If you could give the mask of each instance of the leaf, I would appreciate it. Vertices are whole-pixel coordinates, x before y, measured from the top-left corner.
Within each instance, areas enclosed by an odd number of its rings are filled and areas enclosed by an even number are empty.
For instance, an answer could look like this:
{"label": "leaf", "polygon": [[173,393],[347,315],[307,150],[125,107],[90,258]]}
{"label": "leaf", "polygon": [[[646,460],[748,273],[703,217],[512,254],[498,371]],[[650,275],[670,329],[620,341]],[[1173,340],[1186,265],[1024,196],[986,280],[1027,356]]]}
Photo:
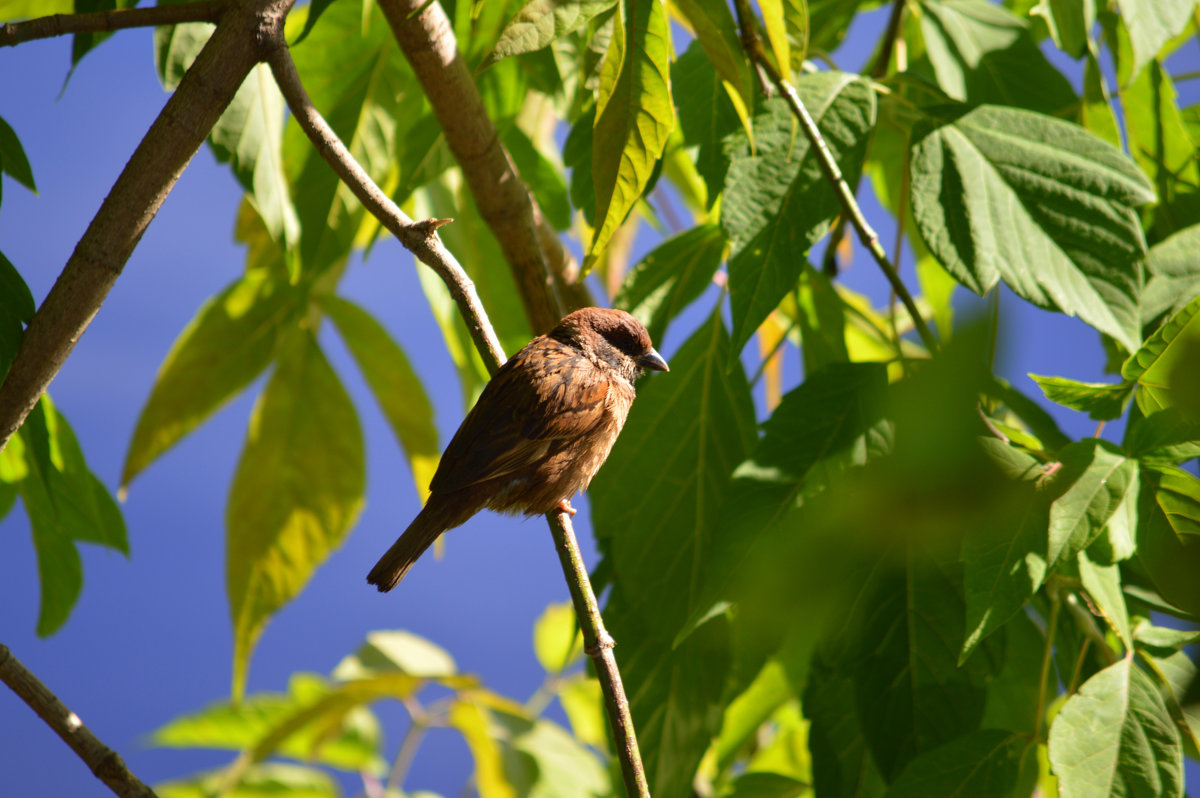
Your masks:
{"label": "leaf", "polygon": [[827,798],[876,798],[883,795],[887,784],[878,769],[868,748],[854,696],[854,685],[848,668],[830,645],[824,645],[815,654],[802,701],[806,717],[810,717],[809,744],[812,757],[812,778],[816,794]]}
{"label": "leaf", "polygon": [[1172,375],[1180,362],[1186,362],[1189,340],[1200,338],[1200,294],[1165,321],[1145,342],[1140,349],[1136,349],[1122,367],[1121,376],[1128,381],[1136,381],[1139,387],[1137,402],[1143,413],[1147,415],[1174,405],[1172,386]]}
{"label": "leaf", "polygon": [[427,679],[443,679],[454,676],[457,672],[455,661],[449,653],[429,640],[403,630],[369,632],[365,641],[355,653],[344,658],[333,671],[333,678],[343,681],[366,678],[391,673],[399,673]]}
{"label": "leaf", "polygon": [[[706,61],[715,70],[720,82],[727,84],[740,99],[743,109],[753,108],[755,102],[753,77],[750,66],[737,33],[737,26],[728,6],[721,0],[676,0],[674,5],[694,29],[697,43],[707,57]],[[676,81],[677,85],[686,85],[688,89],[684,96],[691,95],[693,84]],[[677,101],[683,103],[681,96]]]}
{"label": "leaf", "polygon": [[572,605],[568,602],[550,604],[535,621],[533,639],[535,655],[544,670],[551,674],[560,674],[583,654],[582,638]]}
{"label": "leaf", "polygon": [[414,694],[421,683],[416,678],[383,680],[350,686],[330,684],[316,674],[294,673],[290,679],[287,693],[255,693],[236,703],[220,702],[174,719],[154,732],[151,739],[154,745],[171,748],[206,748],[257,752],[253,758],[261,760],[261,754],[277,752],[293,759],[317,762],[343,770],[381,774],[386,766],[381,758],[382,734],[377,718],[362,705],[383,697],[402,698]]}
{"label": "leaf", "polygon": [[1050,505],[1048,546],[1046,556],[1046,565],[1053,568],[1062,557],[1070,558],[1085,548],[1099,535],[1125,499],[1131,486],[1136,484],[1137,461],[1127,459],[1117,447],[1092,438],[1070,444],[1060,452],[1061,469],[1055,475],[1052,487],[1058,495]]}
{"label": "leaf", "polygon": [[527,134],[518,125],[513,124],[503,133],[503,144],[515,167],[532,192],[544,217],[555,230],[563,231],[571,225],[570,205],[567,187],[564,181],[561,168],[540,152]]}
{"label": "leaf", "polygon": [[226,511],[227,541],[227,589],[234,626],[234,698],[243,694],[250,655],[258,638],[270,617],[300,592],[317,567],[339,545],[360,511],[366,482],[362,434],[352,402],[321,351],[312,332],[294,330],[280,354],[276,369],[255,406],[246,442],[232,484]]}
{"label": "leaf", "polygon": [[[75,33],[72,38],[72,52],[71,73],[75,68],[86,54],[110,36],[112,32],[106,31],[85,32]],[[138,0],[75,0],[73,12],[77,14],[86,13],[106,12],[115,10],[133,8]]]}
{"label": "leaf", "polygon": [[497,39],[494,47],[477,69],[481,71],[505,58],[542,49],[555,40],[567,35],[584,26],[595,17],[617,4],[618,0],[528,0],[511,20],[507,23]]}
{"label": "leaf", "polygon": [[718,774],[727,773],[748,742],[758,733],[761,726],[784,704],[792,699],[792,692],[783,668],[777,660],[771,658],[743,692],[726,705],[719,738],[713,743]]}
{"label": "leaf", "polygon": [[628,311],[644,323],[653,341],[661,342],[671,321],[677,317],[710,286],[724,254],[726,243],[719,227],[712,222],[698,225],[665,241],[643,258],[627,275],[614,301],[614,306]]}
{"label": "leaf", "polygon": [[1088,413],[1090,418],[1097,420],[1113,420],[1123,414],[1127,403],[1133,393],[1134,384],[1128,382],[1117,384],[1080,382],[1060,377],[1054,377],[1029,374],[1028,376],[1035,381],[1049,400],[1063,406]]}
{"label": "leaf", "polygon": [[925,119],[915,127],[912,166],[913,216],[925,244],[958,280],[982,296],[1002,278],[1016,293],[1036,305],[1077,315],[1133,352],[1140,342],[1140,321],[1136,299],[1139,286],[1138,263],[1146,251],[1135,207],[1153,200],[1153,193],[1138,169],[1115,147],[1072,124],[1018,109],[982,106],[940,122]]}
{"label": "leaf", "polygon": [[796,798],[808,792],[810,786],[803,782],[777,773],[759,771],[744,773],[733,781],[730,792],[726,793],[727,798]]}
{"label": "leaf", "polygon": [[1120,10],[1123,23],[1129,34],[1133,55],[1133,61],[1129,74],[1134,78],[1160,52],[1166,43],[1180,33],[1189,20],[1195,4],[1193,0],[1116,0],[1116,6]]}
{"label": "leaf", "polygon": [[29,162],[21,144],[14,130],[4,119],[0,117],[0,173],[6,173],[31,191],[36,193],[37,189]]}
{"label": "leaf", "polygon": [[176,340],[159,369],[155,384],[138,418],[122,470],[121,482],[123,489],[154,460],[215,413],[262,373],[274,356],[281,331],[299,311],[299,297],[268,270],[253,270],[204,303]]}
{"label": "leaf", "polygon": [[309,6],[307,15],[304,19],[304,26],[300,33],[294,40],[290,42],[289,46],[295,46],[301,43],[309,34],[318,20],[324,12],[335,0],[312,0]]}
{"label": "leaf", "polygon": [[1175,467],[1160,466],[1156,468],[1159,476],[1159,482],[1156,499],[1172,528],[1178,536],[1188,535],[1200,537],[1200,480],[1191,473]]}
{"label": "leaf", "polygon": [[754,439],[754,414],[748,386],[740,366],[727,373],[729,341],[718,312],[689,338],[671,360],[672,372],[645,380],[621,435],[590,489],[595,532],[610,556],[619,584],[637,585],[638,590],[627,598],[636,607],[652,615],[649,625],[673,635],[703,585],[700,578],[717,520],[716,513],[736,464],[741,461]]}
{"label": "leaf", "polygon": [[1145,461],[1160,461],[1175,464],[1200,456],[1200,420],[1188,418],[1178,407],[1170,407],[1143,417],[1140,413],[1133,414],[1127,426],[1123,446],[1130,455]]}
{"label": "leaf", "polygon": [[1095,0],[1042,0],[1028,13],[1043,18],[1056,45],[1074,59],[1079,59],[1087,52],[1090,36],[1096,21],[1096,9]]}
{"label": "leaf", "polygon": [[1077,562],[1081,581],[1091,598],[1110,627],[1118,636],[1127,650],[1132,649],[1133,641],[1128,614],[1122,591],[1120,568],[1118,564],[1104,565],[1093,562],[1085,551],[1079,551]]}
{"label": "leaf", "polygon": [[1193,256],[1200,246],[1200,223],[1176,233],[1151,247],[1147,257],[1148,280],[1141,296],[1143,321],[1149,323],[1164,313],[1175,313],[1200,293],[1200,262]]}
{"label": "leaf", "polygon": [[975,731],[953,740],[922,755],[910,762],[885,794],[886,798],[925,798],[929,796],[971,796],[978,798],[1013,796],[1017,783],[1023,742],[1019,736],[1003,730],[985,729]]}
{"label": "leaf", "polygon": [[31,291],[13,264],[0,252],[0,308],[12,318],[20,322],[27,324],[33,317],[36,307]]}
{"label": "leaf", "polygon": [[1103,72],[1096,55],[1089,51],[1085,58],[1083,85],[1083,94],[1079,107],[1079,123],[1086,129],[1094,133],[1115,146],[1121,147],[1123,143],[1120,127],[1113,108],[1113,102]]}
{"label": "leaf", "polygon": [[686,91],[675,93],[674,98],[676,104],[680,131],[683,135],[685,144],[696,147],[695,166],[707,188],[707,204],[710,208],[721,193],[729,165],[729,159],[723,147],[723,139],[739,128],[739,114],[728,93],[699,43],[693,42],[688,48],[672,65],[671,77],[674,85],[687,87]]}
{"label": "leaf", "polygon": [[[1137,564],[1142,568],[1161,597],[1160,602],[1150,606],[1187,618],[1200,617],[1200,584],[1194,576],[1200,569],[1200,540],[1193,534],[1181,534],[1168,517],[1164,508],[1175,506],[1181,496],[1160,489],[1165,477],[1169,483],[1172,478],[1164,474],[1162,466],[1145,466],[1142,470],[1145,479],[1138,507],[1138,523],[1136,529]],[[1178,507],[1186,514],[1186,507]],[[1174,521],[1184,520],[1180,515]]]}
{"label": "leaf", "polygon": [[601,68],[594,130],[592,171],[596,204],[596,232],[589,247],[584,267],[585,274],[597,260],[647,184],[675,122],[670,89],[669,66],[671,51],[669,25],[664,5],[658,0],[626,0],[619,5],[607,54]]}
{"label": "leaf", "polygon": [[602,688],[597,680],[592,678],[569,681],[562,686],[559,693],[559,700],[570,723],[573,734],[579,741],[600,751],[607,751],[609,730],[603,706]]}
{"label": "leaf", "polygon": [[1117,795],[1182,796],[1183,766],[1179,735],[1172,722],[1158,690],[1143,672],[1133,667],[1131,659],[1126,657],[1093,676],[1062,707],[1050,728],[1049,755],[1063,798]]}
{"label": "leaf", "polygon": [[325,313],[334,323],[368,383],[409,463],[418,494],[424,503],[429,493],[429,486],[440,458],[433,408],[418,377],[404,353],[380,323],[361,307],[338,297],[326,294],[317,299]]}
{"label": "leaf", "polygon": [[281,795],[290,798],[338,798],[341,794],[336,782],[329,774],[319,769],[290,764],[272,762],[259,764],[247,769],[237,787],[226,790],[227,772],[225,768],[215,771],[184,779],[154,785],[155,794],[163,798],[206,798],[219,793],[228,798],[274,798]]}
{"label": "leaf", "polygon": [[[799,136],[787,104],[779,99],[766,102],[764,112],[754,117],[754,147],[746,135],[739,132],[726,141],[730,161],[720,219],[731,244],[729,279],[733,325],[733,354],[737,354],[765,318],[796,283],[807,251],[825,234],[840,205],[805,138]],[[817,123],[831,151],[849,181],[854,182],[860,171],[869,133],[875,121],[874,93],[867,82],[852,74],[825,72],[803,78],[798,84],[801,99]]]}
{"label": "leaf", "polygon": [[937,84],[952,98],[975,105],[992,104],[1021,107],[1049,114],[1058,114],[1078,101],[1069,81],[1042,54],[1028,29],[1028,24],[1003,6],[981,0],[920,0],[920,29]]}

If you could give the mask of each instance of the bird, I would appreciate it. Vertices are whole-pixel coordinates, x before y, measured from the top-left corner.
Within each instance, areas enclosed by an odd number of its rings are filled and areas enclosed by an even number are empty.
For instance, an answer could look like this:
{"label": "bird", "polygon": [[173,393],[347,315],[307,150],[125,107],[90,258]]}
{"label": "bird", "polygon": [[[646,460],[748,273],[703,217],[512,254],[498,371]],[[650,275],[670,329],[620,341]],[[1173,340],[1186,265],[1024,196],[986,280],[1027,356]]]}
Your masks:
{"label": "bird", "polygon": [[557,509],[575,515],[569,499],[586,488],[608,456],[626,420],[635,396],[634,381],[647,370],[669,372],[668,364],[656,350],[645,327],[633,315],[617,309],[586,307],[566,315],[548,334],[538,336],[502,365],[486,386],[445,449],[430,485],[430,495],[423,509],[371,570],[366,580],[381,592],[390,591],[402,580],[420,556],[445,531],[459,526],[484,509],[530,517]]}

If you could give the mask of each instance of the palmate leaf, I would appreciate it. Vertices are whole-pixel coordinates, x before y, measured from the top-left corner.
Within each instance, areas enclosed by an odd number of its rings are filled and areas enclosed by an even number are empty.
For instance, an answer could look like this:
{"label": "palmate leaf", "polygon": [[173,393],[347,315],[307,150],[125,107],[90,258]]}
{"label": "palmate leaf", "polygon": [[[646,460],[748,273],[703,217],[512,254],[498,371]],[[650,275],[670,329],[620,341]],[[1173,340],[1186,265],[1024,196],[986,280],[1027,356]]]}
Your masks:
{"label": "palmate leaf", "polygon": [[[735,358],[763,320],[797,282],[806,252],[823,236],[840,207],[834,191],[823,176],[811,147],[799,131],[789,108],[781,98],[766,102],[763,111],[754,118],[754,142],[742,131],[727,139],[726,151],[730,158],[721,215],[721,224],[731,242],[729,273],[733,350]],[[868,135],[875,122],[875,95],[867,81],[849,73],[824,72],[802,78],[798,84],[799,95],[815,120],[841,169],[853,184],[861,167]]]}
{"label": "palmate leaf", "polygon": [[1116,795],[1177,797],[1183,794],[1183,765],[1180,738],[1157,687],[1144,672],[1134,666],[1131,657],[1125,657],[1092,677],[1065,704],[1054,719],[1049,736],[1049,758],[1063,798],[1087,798]]}
{"label": "palmate leaf", "polygon": [[626,0],[619,5],[607,54],[601,68],[593,141],[592,174],[596,199],[595,232],[584,265],[585,273],[595,263],[647,184],[675,123],[670,86],[670,32],[665,7],[659,0]]}
{"label": "palmate leaf", "polygon": [[268,619],[302,590],[312,573],[343,540],[362,506],[365,483],[365,467],[362,434],[354,406],[317,344],[314,334],[307,330],[293,330],[281,349],[273,375],[255,405],[246,442],[232,484],[226,511],[227,545],[226,580],[234,631],[233,696],[242,696],[251,652]]}
{"label": "palmate leaf", "polygon": [[911,169],[913,216],[925,244],[960,282],[982,295],[1002,279],[1020,296],[1037,305],[1077,316],[1134,352],[1140,343],[1139,264],[1146,251],[1136,207],[1154,200],[1152,189],[1136,166],[1115,147],[1073,124],[1019,109],[984,106],[970,110],[956,109],[945,119],[925,119],[915,126]]}

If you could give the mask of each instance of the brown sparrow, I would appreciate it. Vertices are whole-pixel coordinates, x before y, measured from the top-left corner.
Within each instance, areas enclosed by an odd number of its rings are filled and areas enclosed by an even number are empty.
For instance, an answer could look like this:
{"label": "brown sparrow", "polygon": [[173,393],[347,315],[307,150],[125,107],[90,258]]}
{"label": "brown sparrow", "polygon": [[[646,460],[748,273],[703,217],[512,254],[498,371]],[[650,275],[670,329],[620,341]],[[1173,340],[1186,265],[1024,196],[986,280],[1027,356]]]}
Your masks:
{"label": "brown sparrow", "polygon": [[632,316],[620,310],[588,307],[569,314],[548,334],[537,337],[509,360],[493,376],[445,450],[430,486],[431,493],[424,508],[369,573],[367,580],[383,593],[395,587],[425,550],[446,530],[459,526],[485,507],[501,512],[531,516],[559,509],[574,514],[568,500],[587,486],[608,455],[625,422],[635,395],[633,380],[646,369],[668,371],[667,363],[653,347],[647,330]]}

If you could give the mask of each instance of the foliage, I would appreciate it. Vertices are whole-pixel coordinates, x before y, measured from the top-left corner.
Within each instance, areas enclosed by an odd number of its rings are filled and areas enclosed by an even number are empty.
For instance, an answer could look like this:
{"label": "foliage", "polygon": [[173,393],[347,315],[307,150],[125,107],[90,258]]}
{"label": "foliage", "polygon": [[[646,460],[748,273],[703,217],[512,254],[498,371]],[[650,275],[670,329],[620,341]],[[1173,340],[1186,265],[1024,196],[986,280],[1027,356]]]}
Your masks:
{"label": "foliage", "polygon": [[[731,11],[719,0],[533,0],[445,5],[490,114],[550,223],[570,230],[621,306],[643,319],[656,339],[678,335],[670,373],[646,379],[623,434],[591,490],[608,600],[606,609],[655,796],[1032,796],[1183,795],[1183,756],[1197,756],[1200,716],[1186,697],[1197,671],[1178,621],[1200,621],[1200,377],[1200,177],[1197,106],[1180,108],[1166,59],[1198,25],[1193,0],[910,0],[882,37],[896,37],[890,60],[858,74],[835,67],[848,25],[880,4],[845,0],[759,3],[769,54],[792,78],[847,181],[881,200],[917,261],[919,320],[895,302],[877,307],[807,260],[846,215],[786,101],[761,97]],[[296,673],[284,693],[242,695],[253,648],[263,628],[351,531],[365,494],[366,468],[358,414],[315,333],[328,319],[380,405],[423,493],[439,452],[428,397],[402,350],[376,318],[337,293],[350,256],[373,243],[380,230],[283,111],[270,71],[258,67],[209,136],[247,193],[236,215],[246,273],[199,308],[163,363],[125,457],[123,487],[266,373],[228,496],[227,592],[234,625],[234,700],[176,720],[155,734],[157,744],[239,750],[230,767],[163,786],[163,795],[337,795],[328,767],[401,788],[411,741],[438,724],[458,730],[472,753],[479,795],[608,795],[615,791],[597,684],[583,674],[570,611],[556,608],[536,626],[535,650],[547,673],[546,688],[525,707],[485,689],[432,644],[398,632],[376,633],[328,677]],[[376,2],[327,1],[294,10],[287,21],[293,56],[314,102],[374,181],[420,215],[457,217],[443,235],[466,267],[510,352],[530,337],[517,289]],[[127,550],[121,512],[89,469],[67,422],[46,396],[0,457],[0,514],[20,500],[31,519],[42,584],[41,635],[62,625],[80,592],[79,541]],[[953,318],[954,287],[994,297],[1001,282],[1020,299],[1094,327],[1110,363],[1111,383],[1083,382],[1068,374],[1033,377],[1049,402],[1124,427],[1119,438],[1068,439],[1038,402],[991,375],[998,304],[987,323]],[[35,304],[17,269],[0,255],[0,374],[12,359]],[[468,398],[486,376],[442,285],[422,282]],[[212,30],[198,23],[158,31],[156,61],[164,85],[174,86]],[[388,755],[374,704],[399,699],[412,719],[399,754]],[[15,133],[0,119],[0,171],[33,190],[33,173]],[[619,243],[646,221],[665,239],[629,269]],[[799,350],[806,379],[785,386],[778,363]],[[559,698],[573,732],[538,716],[552,696]],[[939,351],[928,351],[911,330],[935,321]],[[0,3],[4,18],[25,14],[24,4]],[[1078,86],[1054,65],[1074,60]],[[77,40],[76,63],[99,39]]]}

